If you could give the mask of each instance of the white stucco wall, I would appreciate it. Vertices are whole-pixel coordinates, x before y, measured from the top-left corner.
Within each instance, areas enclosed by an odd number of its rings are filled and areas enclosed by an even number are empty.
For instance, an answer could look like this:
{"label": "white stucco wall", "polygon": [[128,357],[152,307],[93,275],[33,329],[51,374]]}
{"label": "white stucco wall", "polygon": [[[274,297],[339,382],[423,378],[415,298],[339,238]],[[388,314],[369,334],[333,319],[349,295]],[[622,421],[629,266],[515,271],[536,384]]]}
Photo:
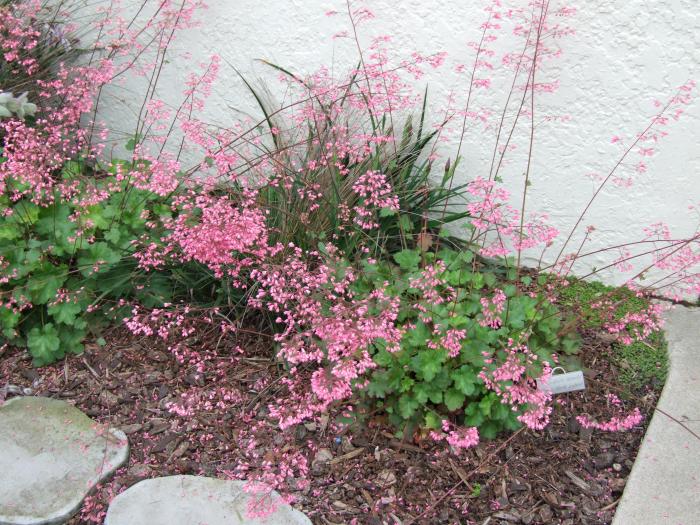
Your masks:
{"label": "white stucco wall", "polygon": [[[586,174],[607,172],[619,158],[620,146],[610,143],[614,134],[628,140],[644,128],[655,113],[654,99],[667,100],[678,86],[700,74],[700,11],[697,0],[572,0],[566,3],[578,10],[568,22],[577,32],[558,41],[563,55],[548,65],[542,76],[561,81],[559,91],[538,97],[537,115],[567,115],[570,120],[541,122],[537,127],[528,209],[547,212],[561,232],[567,232],[596,187]],[[208,119],[224,124],[236,114],[232,108],[255,113],[255,104],[227,62],[252,79],[268,71],[254,59],[265,58],[300,74],[311,73],[323,65],[345,68],[356,64],[357,52],[353,41],[331,36],[349,28],[344,0],[209,0],[209,10],[203,14],[203,26],[180,35],[173,52],[191,52],[194,64],[216,53],[222,56],[222,75],[208,108]],[[669,135],[659,143],[656,155],[645,159],[649,171],[637,177],[632,188],[608,187],[590,210],[584,224],[597,226],[586,251],[640,239],[642,227],[658,221],[668,222],[676,238],[694,233],[698,218],[687,211],[690,204],[700,204],[700,104],[693,103],[682,118],[668,127]],[[475,51],[466,44],[479,39],[479,26],[485,18],[483,0],[374,0],[368,3],[377,18],[361,27],[362,38],[385,34],[393,35],[393,47],[406,58],[414,49],[425,54],[448,51],[447,63],[417,82],[419,91],[428,83],[433,108],[443,108],[446,94],[454,92],[458,105],[465,103],[468,74],[454,72],[455,64],[472,64]],[[495,131],[472,125],[467,137],[459,176],[463,179],[487,174]],[[164,73],[158,95],[174,104],[181,100],[182,83],[190,64],[175,59]],[[507,84],[496,82],[490,90],[478,90],[473,106],[501,110]],[[524,167],[522,154],[515,152],[503,178],[519,202]],[[114,129],[128,131],[130,116],[107,100],[101,113]],[[588,260],[589,266],[602,266],[617,254],[609,254]],[[501,54],[514,40],[505,36],[492,45]],[[128,84],[121,90],[112,90],[111,96],[121,98],[138,84]],[[440,145],[443,156],[454,154],[454,143]],[[503,0],[504,5],[523,5],[528,0]],[[342,13],[331,18],[324,14],[331,9]],[[562,0],[552,0],[553,10]]]}

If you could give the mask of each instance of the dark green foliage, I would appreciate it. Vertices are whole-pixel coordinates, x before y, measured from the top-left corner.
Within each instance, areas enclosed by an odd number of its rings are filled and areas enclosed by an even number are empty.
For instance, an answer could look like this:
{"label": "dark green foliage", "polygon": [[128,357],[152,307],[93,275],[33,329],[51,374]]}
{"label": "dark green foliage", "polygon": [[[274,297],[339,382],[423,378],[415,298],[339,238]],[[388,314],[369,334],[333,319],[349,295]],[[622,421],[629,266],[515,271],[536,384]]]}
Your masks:
{"label": "dark green foliage", "polygon": [[[385,261],[365,265],[365,270],[355,286],[357,293],[368,293],[389,283],[387,291],[389,295],[401,297],[402,302],[399,323],[407,328],[398,352],[390,352],[381,347],[375,348],[373,356],[377,367],[373,372],[365,396],[388,413],[391,421],[399,427],[412,426],[438,428],[443,418],[456,419],[464,425],[478,427],[483,437],[494,437],[499,431],[518,428],[517,414],[493,392],[487,389],[479,374],[487,365],[483,352],[501,359],[509,338],[520,342],[525,334],[528,347],[542,359],[550,359],[553,353],[563,354],[577,352],[577,339],[572,336],[561,337],[562,317],[556,307],[540,296],[532,297],[475,264],[472,252],[443,249],[436,254],[405,250],[394,255],[395,264]],[[420,276],[423,265],[444,262],[443,284],[435,289],[442,294],[451,286],[457,294],[454,300],[432,305],[422,317],[414,305],[423,301],[421,291],[411,286],[410,280]],[[495,288],[503,289],[507,297],[502,326],[496,329],[479,325],[482,309],[480,298],[491,296]],[[465,330],[467,336],[461,340],[461,349],[457,357],[449,357],[447,350],[439,347],[440,336],[449,329]]]}
{"label": "dark green foliage", "polygon": [[[141,273],[133,256],[134,241],[148,235],[144,213],[169,213],[169,209],[157,195],[131,187],[123,181],[116,191],[112,191],[108,199],[95,205],[84,207],[58,199],[50,205],[40,206],[25,198],[12,203],[7,196],[0,196],[0,211],[5,214],[0,222],[0,259],[3,265],[3,275],[8,276],[10,281],[0,284],[0,329],[4,338],[14,345],[27,346],[37,366],[47,364],[69,353],[79,353],[82,349],[82,342],[89,332],[101,327],[107,319],[115,319],[127,314],[129,309],[116,307],[117,300],[135,298],[145,306],[156,306],[172,299],[173,284],[161,275]],[[82,177],[87,167],[78,163],[68,163],[61,174],[65,181],[74,180],[81,189],[80,194],[85,195],[88,189],[95,190],[106,189],[108,182],[114,188],[115,180],[108,177]]]}

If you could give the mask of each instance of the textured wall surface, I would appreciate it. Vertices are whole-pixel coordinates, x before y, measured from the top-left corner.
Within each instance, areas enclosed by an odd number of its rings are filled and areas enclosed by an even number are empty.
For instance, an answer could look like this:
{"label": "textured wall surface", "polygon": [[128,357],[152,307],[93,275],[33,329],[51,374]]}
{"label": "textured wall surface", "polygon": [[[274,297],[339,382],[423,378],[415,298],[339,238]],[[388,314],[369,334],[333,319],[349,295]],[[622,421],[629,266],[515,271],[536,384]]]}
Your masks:
{"label": "textured wall surface", "polygon": [[[567,3],[578,10],[568,22],[577,32],[558,41],[563,56],[548,63],[543,75],[548,80],[559,79],[559,90],[537,98],[537,125],[529,209],[547,212],[560,230],[567,233],[596,187],[587,174],[609,172],[619,156],[620,144],[611,144],[611,137],[633,138],[655,113],[654,99],[667,100],[679,86],[700,73],[700,11],[697,0],[572,0]],[[213,52],[222,56],[222,75],[208,109],[209,119],[224,124],[239,111],[255,113],[255,106],[229,64],[251,78],[268,73],[256,59],[265,58],[301,74],[313,72],[324,65],[340,70],[357,62],[357,50],[353,41],[331,36],[349,28],[343,0],[210,0],[202,27],[182,34],[175,51],[192,53],[193,63],[173,61],[160,84],[159,96],[174,103],[181,99],[181,85],[190,64],[206,60]],[[693,103],[679,122],[674,122],[653,156],[645,158],[647,172],[635,175],[634,185],[628,189],[612,185],[604,190],[584,220],[584,224],[597,228],[585,252],[642,238],[642,228],[658,220],[668,223],[676,236],[691,235],[699,218],[688,212],[688,205],[700,203],[700,104]],[[468,74],[455,72],[456,64],[472,64],[475,51],[467,43],[478,39],[484,4],[481,0],[374,0],[368,4],[377,17],[360,29],[366,43],[373,35],[390,34],[395,51],[406,58],[415,49],[425,54],[448,51],[447,63],[417,82],[418,91],[429,85],[432,108],[443,108],[447,94],[452,92],[458,105],[465,103]],[[494,141],[494,130],[474,125],[467,134],[459,176],[464,179],[487,174]],[[499,112],[506,94],[506,82],[494,82],[492,89],[478,91],[473,105]],[[516,150],[503,178],[519,202],[524,170],[523,153]],[[102,114],[116,129],[129,129],[129,115],[110,113],[108,103]],[[515,42],[506,34],[493,45],[500,54]],[[111,96],[128,99],[137,82],[111,92]],[[588,265],[600,267],[614,257],[609,254],[591,258]],[[454,142],[441,145],[443,155],[454,154]],[[503,4],[525,4],[527,0],[504,0]],[[329,18],[324,13],[336,9],[340,14]],[[567,118],[546,119],[548,115]]]}

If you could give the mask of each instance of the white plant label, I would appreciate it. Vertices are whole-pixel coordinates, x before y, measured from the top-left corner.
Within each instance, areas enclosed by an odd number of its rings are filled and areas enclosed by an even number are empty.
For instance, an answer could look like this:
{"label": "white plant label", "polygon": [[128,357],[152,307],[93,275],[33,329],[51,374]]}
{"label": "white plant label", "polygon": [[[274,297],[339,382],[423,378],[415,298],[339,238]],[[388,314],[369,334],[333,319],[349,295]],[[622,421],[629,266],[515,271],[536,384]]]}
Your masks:
{"label": "white plant label", "polygon": [[557,394],[575,391],[584,390],[585,388],[585,382],[582,370],[573,372],[551,375],[547,381],[539,380],[537,382],[539,390],[553,394]]}

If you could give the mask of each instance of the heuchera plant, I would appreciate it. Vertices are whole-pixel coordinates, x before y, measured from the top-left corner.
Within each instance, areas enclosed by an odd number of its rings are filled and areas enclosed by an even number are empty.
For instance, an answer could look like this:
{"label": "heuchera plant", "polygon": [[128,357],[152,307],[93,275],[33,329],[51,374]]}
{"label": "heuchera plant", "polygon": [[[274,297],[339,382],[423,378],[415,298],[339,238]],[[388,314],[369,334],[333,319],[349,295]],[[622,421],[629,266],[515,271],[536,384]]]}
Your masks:
{"label": "heuchera plant", "polygon": [[[384,345],[375,345],[374,358],[376,365],[366,391],[368,396],[378,399],[399,427],[408,422],[425,428],[440,429],[445,419],[458,420],[465,426],[478,428],[483,437],[493,437],[500,430],[517,428],[521,421],[536,429],[546,425],[549,409],[545,406],[549,399],[527,378],[547,376],[549,363],[557,359],[556,353],[574,353],[577,349],[576,340],[571,336],[560,338],[561,316],[555,307],[542,296],[520,293],[516,284],[505,284],[503,291],[497,287],[503,280],[487,269],[476,270],[472,252],[442,248],[439,252],[420,254],[412,249],[394,254],[398,267],[385,262],[367,266],[355,286],[361,290],[379,286],[402,298],[398,319],[403,331],[400,348],[394,350]],[[522,285],[532,285],[531,276],[521,277]],[[527,347],[516,344],[528,332]],[[509,281],[515,282],[513,269]]]}
{"label": "heuchera plant", "polygon": [[[71,55],[70,25],[60,25],[69,14],[37,1],[7,3],[1,8],[0,27],[2,51],[3,89],[26,85],[33,90],[6,102],[12,115],[0,122],[0,135],[3,139],[0,173],[0,209],[3,218],[0,224],[0,328],[5,344],[27,346],[36,365],[48,364],[70,352],[79,353],[89,328],[98,329],[106,319],[119,318],[117,312],[126,300],[137,300],[150,307],[168,302],[171,286],[163,283],[162,277],[135,273],[134,242],[148,236],[147,220],[161,213],[169,214],[164,191],[149,191],[158,184],[158,169],[147,160],[135,159],[122,163],[100,157],[99,133],[81,125],[94,108],[94,100],[102,86],[113,80],[112,60],[122,52],[118,48],[90,65],[63,62]],[[138,183],[145,177],[153,179],[150,185]],[[160,16],[172,17],[167,8]],[[26,102],[28,96],[38,104]]]}
{"label": "heuchera plant", "polygon": [[[71,191],[81,196],[79,201],[59,198],[50,203],[37,204],[27,197],[11,200],[6,195],[0,196],[0,205],[4,210],[4,219],[0,227],[0,257],[4,274],[0,281],[0,293],[4,295],[3,306],[0,310],[0,326],[3,336],[10,344],[28,347],[36,366],[48,364],[70,352],[81,353],[88,332],[95,338],[109,320],[120,319],[118,312],[120,302],[135,299],[148,306],[160,305],[170,300],[170,287],[158,281],[158,276],[138,273],[136,261],[132,258],[135,238],[148,237],[147,219],[150,214],[170,211],[160,201],[158,195],[132,188],[127,191],[125,183],[116,181],[109,173],[88,184],[82,176],[88,168],[76,162],[67,162],[60,174],[63,183],[71,185]],[[86,198],[92,193],[94,200]]]}

